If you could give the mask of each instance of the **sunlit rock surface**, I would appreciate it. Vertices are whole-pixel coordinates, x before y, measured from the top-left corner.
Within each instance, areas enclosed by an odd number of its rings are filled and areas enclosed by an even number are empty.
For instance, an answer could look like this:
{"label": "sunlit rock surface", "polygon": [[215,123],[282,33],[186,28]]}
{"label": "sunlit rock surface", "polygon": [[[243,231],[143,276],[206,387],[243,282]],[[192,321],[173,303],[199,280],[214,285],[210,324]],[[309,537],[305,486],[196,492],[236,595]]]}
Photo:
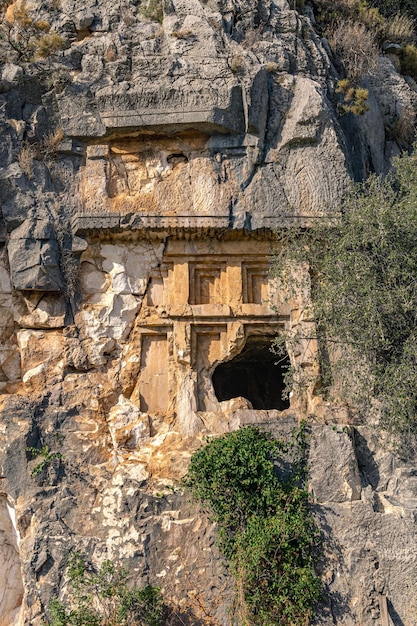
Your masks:
{"label": "sunlit rock surface", "polygon": [[[316,343],[310,339],[313,324],[306,268],[295,268],[306,278],[304,294],[282,294],[269,268],[276,245],[275,231],[297,218],[306,226],[313,217],[334,212],[351,179],[387,171],[391,157],[407,144],[416,113],[416,85],[398,74],[389,55],[382,57],[374,76],[367,77],[370,111],[362,118],[338,115],[335,89],[338,77],[328,43],[315,33],[310,7],[298,13],[284,0],[257,3],[174,0],[164,7],[163,23],[146,18],[134,2],[62,2],[55,6],[34,0],[30,6],[36,19],[46,19],[67,41],[67,47],[49,67],[50,81],[10,63],[0,65],[0,622],[1,626],[41,626],[50,598],[65,593],[65,562],[71,550],[82,552],[98,566],[107,558],[126,564],[138,585],[149,583],[162,587],[166,600],[177,604],[182,623],[203,624],[204,612],[224,626],[237,622],[232,613],[237,590],[216,547],[216,527],[179,487],[191,456],[207,437],[255,423],[281,437],[307,417],[311,432],[309,456],[312,505],[324,538],[324,553],[316,568],[325,583],[326,597],[315,623],[322,625],[385,626],[386,614],[396,626],[416,624],[414,584],[417,576],[415,508],[417,501],[413,454],[399,455],[379,431],[355,420],[346,407],[322,401]],[[270,350],[271,341],[283,330],[298,339],[286,346],[281,364],[293,368],[301,390],[282,400],[285,370]],[[33,458],[27,447],[43,448],[56,455],[39,473],[33,472],[44,457]]]}

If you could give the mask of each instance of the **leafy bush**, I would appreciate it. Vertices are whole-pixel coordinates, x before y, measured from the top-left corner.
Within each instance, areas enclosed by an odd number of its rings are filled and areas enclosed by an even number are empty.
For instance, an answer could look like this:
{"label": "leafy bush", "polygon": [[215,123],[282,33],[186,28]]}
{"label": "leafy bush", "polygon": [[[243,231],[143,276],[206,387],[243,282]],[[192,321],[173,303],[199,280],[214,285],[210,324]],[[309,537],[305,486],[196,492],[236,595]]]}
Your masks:
{"label": "leafy bush", "polygon": [[129,586],[129,575],[126,569],[108,560],[104,562],[98,572],[94,573],[80,554],[74,552],[70,557],[67,573],[69,577],[69,590],[68,599],[66,603],[56,598],[51,601],[48,612],[49,616],[48,626],[162,626],[164,606],[160,589],[148,585],[142,589]]}
{"label": "leafy bush", "polygon": [[400,13],[405,14],[412,18],[417,18],[417,6],[415,0],[372,0],[371,3],[373,6],[377,7],[381,14],[390,19],[393,15]]}
{"label": "leafy bush", "polygon": [[213,519],[219,524],[219,545],[240,585],[245,605],[243,612],[245,623],[262,626],[285,625],[303,625],[312,615],[313,607],[320,597],[321,585],[313,570],[313,552],[318,540],[318,531],[308,507],[308,495],[304,487],[306,476],[305,452],[306,448],[305,425],[294,435],[290,443],[277,440],[270,434],[250,426],[212,440],[192,457],[185,483],[197,501],[209,504]]}
{"label": "leafy bush", "polygon": [[401,65],[401,73],[407,75],[417,78],[417,47],[412,44],[409,44],[402,49],[400,57]]}
{"label": "leafy bush", "polygon": [[363,184],[355,187],[345,199],[339,213],[327,218],[313,220],[309,228],[289,228],[278,233],[282,251],[275,261],[275,272],[289,293],[306,287],[293,271],[289,274],[287,269],[301,264],[309,264],[312,304],[317,327],[309,338],[318,342],[321,348],[323,381],[328,390],[348,402],[366,417],[373,408],[383,426],[395,433],[417,432],[417,373],[417,155],[414,153],[395,160],[392,172],[385,178],[372,176]]}

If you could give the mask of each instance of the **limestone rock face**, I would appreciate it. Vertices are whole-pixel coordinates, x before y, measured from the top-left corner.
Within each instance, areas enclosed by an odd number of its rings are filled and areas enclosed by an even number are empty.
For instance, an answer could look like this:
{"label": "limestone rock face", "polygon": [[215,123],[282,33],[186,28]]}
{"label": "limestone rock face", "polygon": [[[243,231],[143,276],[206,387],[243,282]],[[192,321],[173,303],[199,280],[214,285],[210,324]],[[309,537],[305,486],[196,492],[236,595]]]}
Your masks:
{"label": "limestone rock face", "polygon": [[[192,455],[208,437],[254,423],[282,437],[307,416],[310,430],[310,488],[315,515],[324,537],[324,556],[316,565],[327,592],[315,623],[372,626],[388,623],[416,624],[413,591],[417,574],[414,457],[402,458],[369,425],[353,423],[347,407],[324,403],[319,393],[318,347],[311,339],[313,324],[306,267],[294,268],[305,277],[305,293],[283,294],[268,268],[277,244],[273,232],[295,218],[308,225],[309,218],[334,212],[352,177],[360,180],[370,171],[387,172],[391,157],[410,142],[417,107],[415,85],[398,74],[389,53],[381,58],[375,75],[368,77],[370,111],[361,119],[338,115],[335,87],[339,77],[328,44],[315,33],[311,6],[297,13],[285,0],[251,2],[247,0],[173,0],[146,7],[130,0],[91,2],[33,0],[29,9],[34,19],[45,20],[66,40],[66,48],[43,66],[17,66],[13,57],[0,66],[0,582],[0,623],[4,626],[39,626],[45,621],[50,598],[65,595],[65,563],[71,549],[85,554],[98,567],[107,557],[128,567],[136,584],[160,585],[167,601],[174,603],[181,623],[203,624],[208,614],[215,624],[240,626],[232,614],[237,591],[216,546],[216,528],[204,512],[192,505],[180,485]],[[283,331],[295,338],[279,357],[270,350],[272,340]],[[291,367],[302,391],[282,397],[286,370]]]}
{"label": "limestone rock face", "polygon": [[[43,292],[52,291],[63,291],[64,283],[59,267],[59,252],[57,242],[53,232],[52,224],[46,219],[39,219],[35,216],[26,220],[17,228],[12,231],[8,245],[8,252],[13,288],[20,290],[30,291],[34,290]],[[29,259],[33,260],[32,266]]]}
{"label": "limestone rock face", "polygon": [[22,600],[24,591],[20,566],[19,547],[18,548],[19,538],[16,526],[16,521],[13,507],[8,503],[6,497],[2,496],[0,500],[0,552],[1,576],[3,581],[2,588],[0,595],[0,602],[2,621],[8,624],[15,624],[22,623],[21,608]]}

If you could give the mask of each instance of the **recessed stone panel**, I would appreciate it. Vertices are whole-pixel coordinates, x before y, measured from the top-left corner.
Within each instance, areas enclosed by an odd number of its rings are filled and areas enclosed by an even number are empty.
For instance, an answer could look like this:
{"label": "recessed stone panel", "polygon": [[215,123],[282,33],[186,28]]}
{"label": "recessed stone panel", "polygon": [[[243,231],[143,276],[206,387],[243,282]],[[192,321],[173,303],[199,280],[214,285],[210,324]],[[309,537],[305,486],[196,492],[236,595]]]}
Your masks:
{"label": "recessed stone panel", "polygon": [[163,306],[167,304],[169,300],[169,288],[168,281],[169,273],[172,272],[172,264],[166,264],[152,272],[149,280],[147,292],[147,300],[146,304],[149,306]]}
{"label": "recessed stone panel", "polygon": [[141,338],[141,345],[139,393],[140,410],[149,413],[159,413],[167,411],[169,403],[168,364],[169,355],[168,346],[167,334],[161,333],[143,334]]}
{"label": "recessed stone panel", "polygon": [[268,300],[268,269],[266,265],[262,264],[244,263],[242,269],[243,291],[243,297],[244,303],[265,304]]}
{"label": "recessed stone panel", "polygon": [[224,287],[224,264],[214,265],[216,264],[204,264],[190,264],[190,304],[222,304],[224,299],[223,295]]}
{"label": "recessed stone panel", "polygon": [[227,339],[227,329],[225,325],[214,326],[197,326],[194,330],[194,358],[195,368],[197,372],[197,409],[200,411],[215,411],[219,408],[211,380],[210,372],[216,362],[220,362],[225,356],[226,343]]}

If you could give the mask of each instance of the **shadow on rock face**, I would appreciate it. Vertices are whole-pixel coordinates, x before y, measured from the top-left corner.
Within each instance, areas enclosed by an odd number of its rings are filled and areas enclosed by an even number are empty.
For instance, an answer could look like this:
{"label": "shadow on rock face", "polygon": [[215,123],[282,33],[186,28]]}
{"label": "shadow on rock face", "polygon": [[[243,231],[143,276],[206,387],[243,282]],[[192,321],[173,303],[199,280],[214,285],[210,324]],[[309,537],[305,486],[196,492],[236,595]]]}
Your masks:
{"label": "shadow on rock face", "polygon": [[371,450],[370,450],[366,440],[356,428],[354,434],[355,452],[358,463],[359,470],[361,474],[361,480],[364,487],[369,484],[373,489],[377,489],[380,479],[380,473],[377,464],[374,459],[374,455]]}
{"label": "shadow on rock face", "polygon": [[330,513],[324,506],[314,505],[312,508],[314,517],[321,531],[320,544],[317,548],[318,552],[317,557],[316,573],[322,578],[324,584],[322,601],[315,611],[315,616],[312,625],[345,623],[344,619],[350,617],[350,610],[347,595],[342,594],[339,590],[330,589],[339,565],[343,566],[343,554],[342,547],[339,543],[328,521],[326,513]]}
{"label": "shadow on rock face", "polygon": [[405,626],[405,624],[396,611],[391,601],[389,599],[387,602],[389,615],[391,618],[394,625],[395,626]]}

